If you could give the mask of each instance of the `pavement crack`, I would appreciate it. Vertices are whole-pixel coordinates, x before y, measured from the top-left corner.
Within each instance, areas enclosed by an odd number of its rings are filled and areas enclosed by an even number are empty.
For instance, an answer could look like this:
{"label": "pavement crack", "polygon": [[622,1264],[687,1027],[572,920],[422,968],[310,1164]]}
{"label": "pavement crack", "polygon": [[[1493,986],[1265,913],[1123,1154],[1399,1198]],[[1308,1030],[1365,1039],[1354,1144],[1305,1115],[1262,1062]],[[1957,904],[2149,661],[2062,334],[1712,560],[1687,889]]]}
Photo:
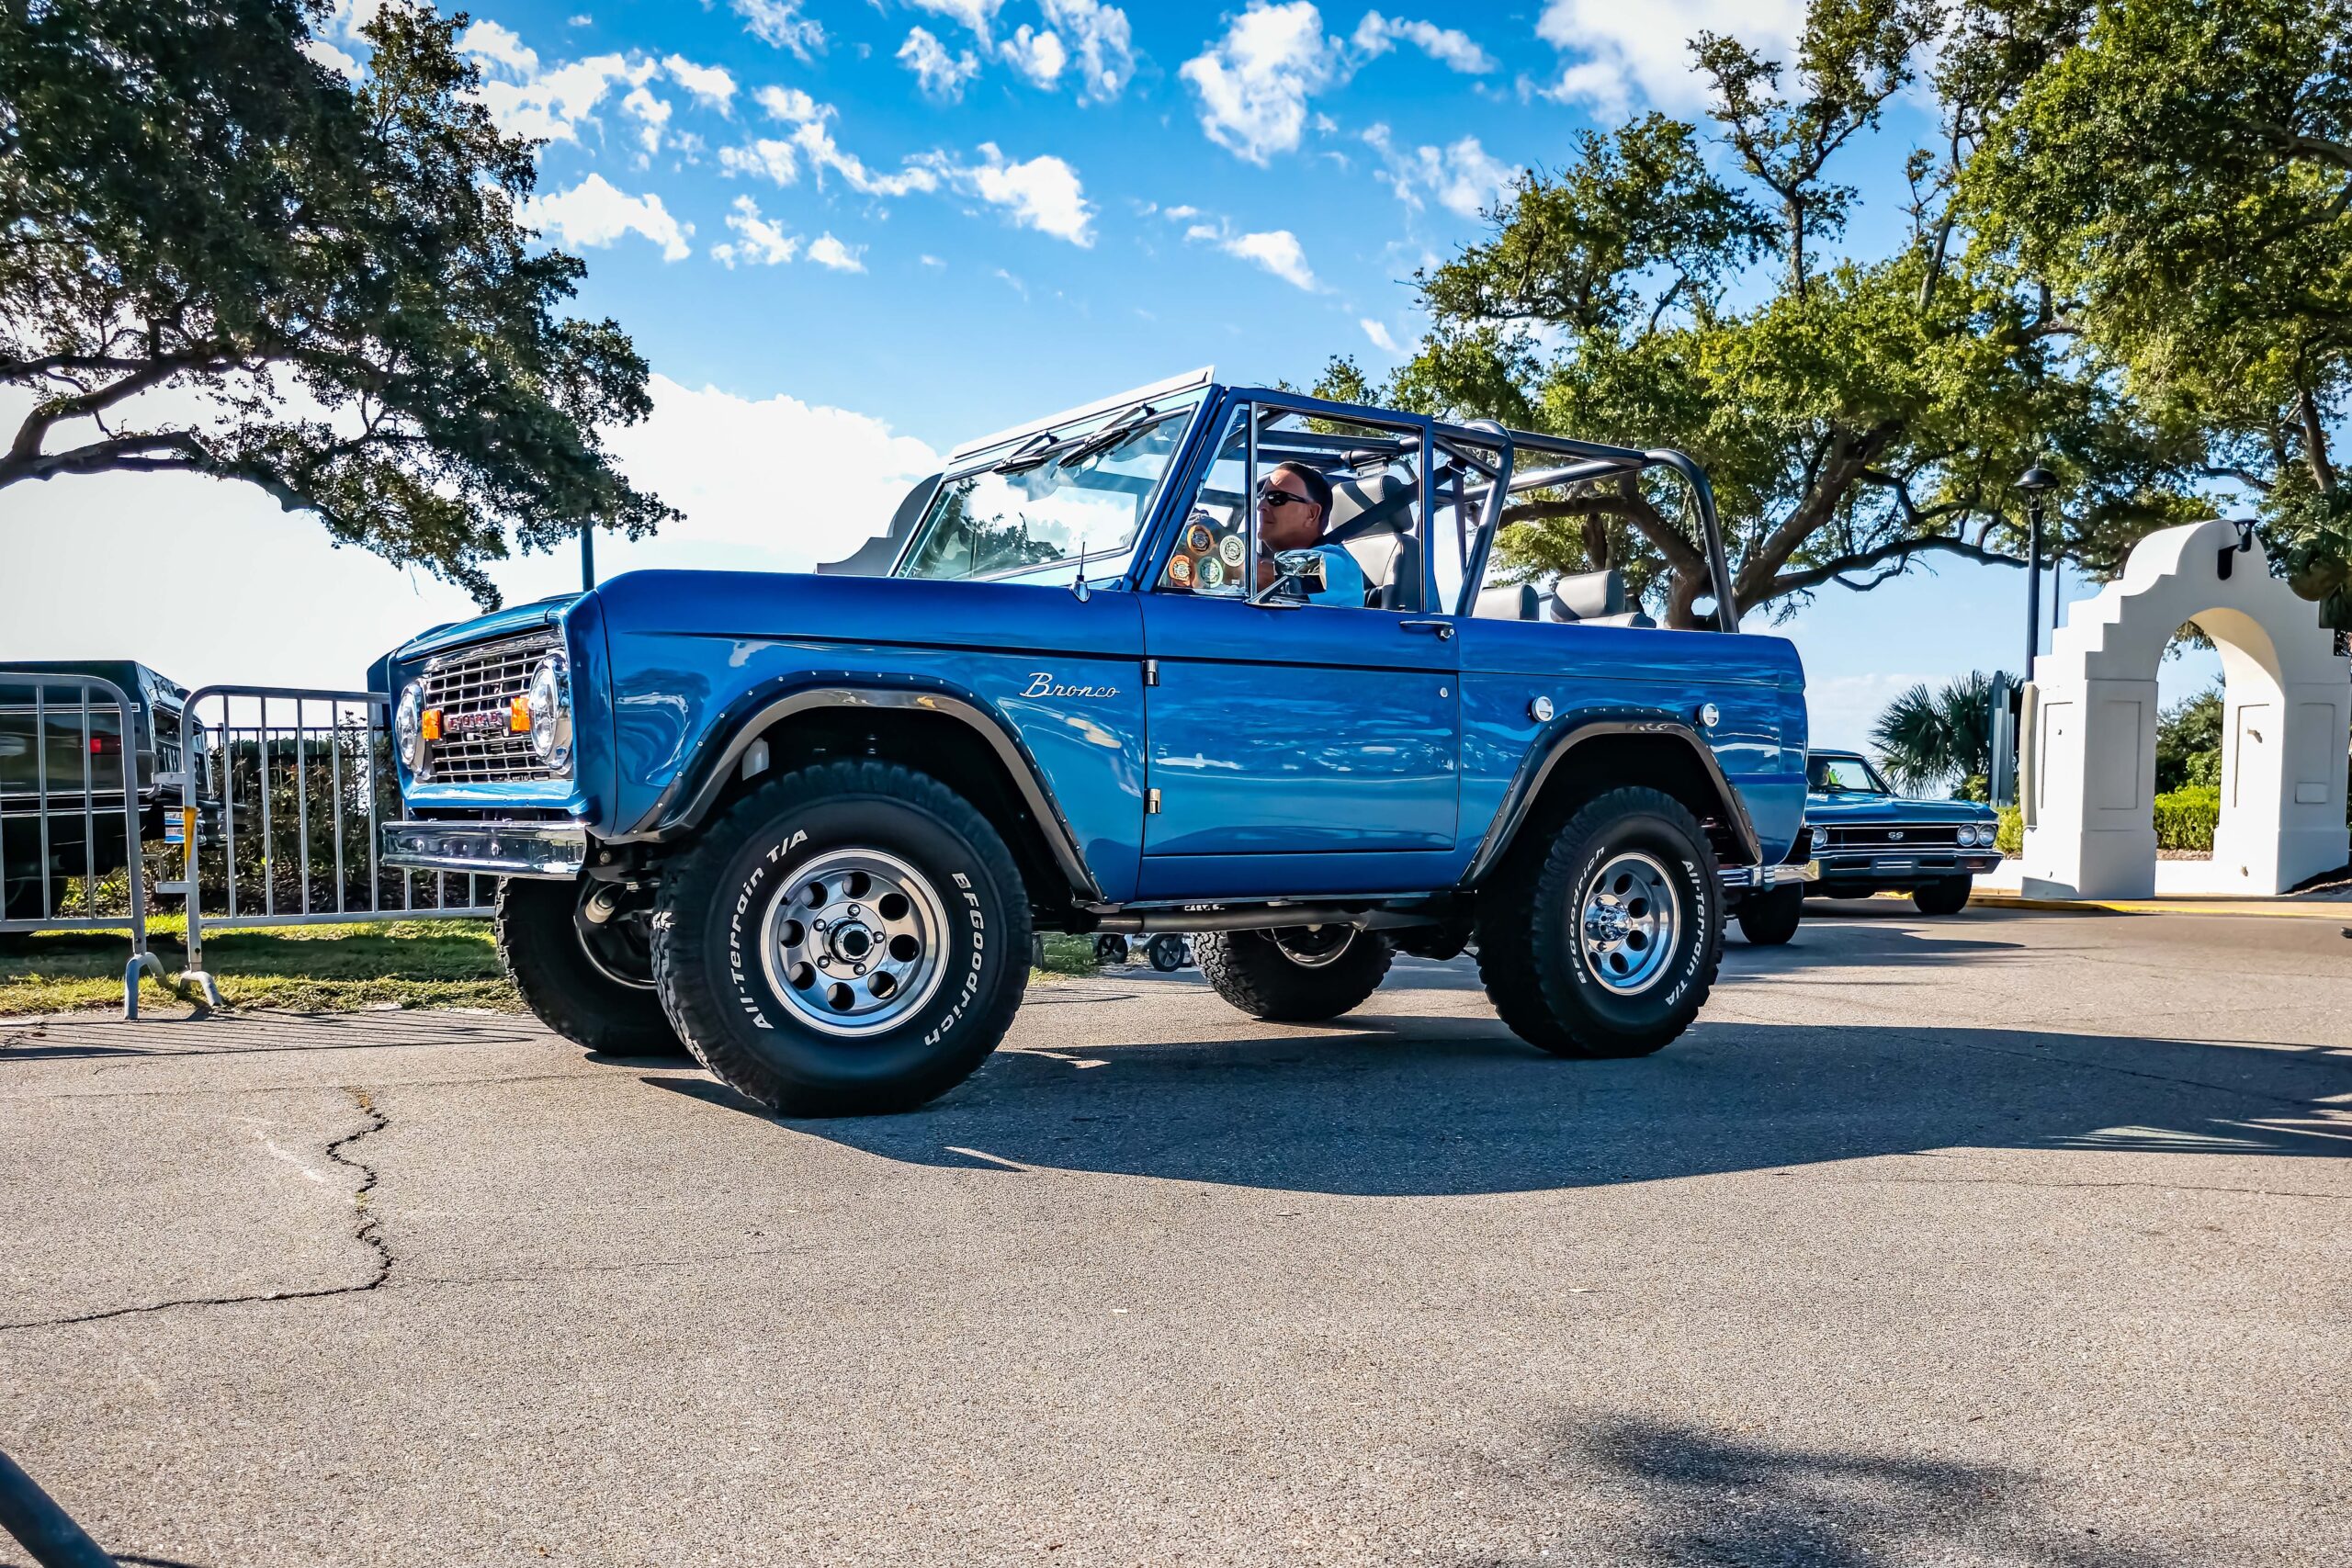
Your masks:
{"label": "pavement crack", "polygon": [[345,1089],[367,1119],[364,1125],[327,1145],[324,1152],[328,1158],[359,1174],[352,1198],[356,1216],[352,1238],[369,1249],[375,1259],[368,1278],[359,1283],[314,1289],[184,1298],[45,1319],[0,1323],[0,1332],[45,1328],[87,1324],[182,1308],[319,1299],[368,1292],[383,1287],[390,1278],[394,1258],[369,1201],[380,1178],[375,1168],[345,1152],[360,1142],[389,1128],[389,1121],[368,1089],[348,1088]]}

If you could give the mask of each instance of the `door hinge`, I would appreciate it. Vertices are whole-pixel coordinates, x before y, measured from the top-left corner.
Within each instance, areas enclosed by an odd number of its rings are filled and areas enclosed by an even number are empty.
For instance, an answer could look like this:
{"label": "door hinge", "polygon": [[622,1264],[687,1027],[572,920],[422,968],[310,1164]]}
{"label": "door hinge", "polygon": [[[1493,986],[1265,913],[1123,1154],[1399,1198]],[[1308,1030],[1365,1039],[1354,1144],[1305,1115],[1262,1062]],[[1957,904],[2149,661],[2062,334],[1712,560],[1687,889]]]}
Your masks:
{"label": "door hinge", "polygon": [[1159,683],[1158,660],[1148,658],[1143,660],[1143,684],[1148,687],[1154,687]]}
{"label": "door hinge", "polygon": [[1147,815],[1156,815],[1161,812],[1161,792],[1158,787],[1148,789],[1146,806]]}

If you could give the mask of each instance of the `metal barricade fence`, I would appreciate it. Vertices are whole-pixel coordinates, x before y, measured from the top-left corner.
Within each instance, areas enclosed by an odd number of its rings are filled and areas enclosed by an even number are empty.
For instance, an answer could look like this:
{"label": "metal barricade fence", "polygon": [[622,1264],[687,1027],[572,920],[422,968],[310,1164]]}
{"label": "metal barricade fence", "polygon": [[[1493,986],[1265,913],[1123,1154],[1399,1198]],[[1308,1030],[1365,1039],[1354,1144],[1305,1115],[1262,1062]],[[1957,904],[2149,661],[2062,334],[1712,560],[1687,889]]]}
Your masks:
{"label": "metal barricade fence", "polygon": [[188,956],[184,976],[217,1006],[220,997],[202,954],[205,931],[492,914],[495,878],[395,870],[379,864],[379,826],[399,812],[385,693],[214,685],[193,692],[184,705],[183,878],[169,889],[186,896]]}
{"label": "metal barricade fence", "polygon": [[[130,929],[132,953],[125,968],[123,1017],[138,1018],[138,983],[143,970],[164,982],[163,963],[148,950],[141,780],[141,711],[115,682],[95,676],[0,669],[0,931]],[[124,908],[101,910],[101,885],[117,869],[125,872]]]}

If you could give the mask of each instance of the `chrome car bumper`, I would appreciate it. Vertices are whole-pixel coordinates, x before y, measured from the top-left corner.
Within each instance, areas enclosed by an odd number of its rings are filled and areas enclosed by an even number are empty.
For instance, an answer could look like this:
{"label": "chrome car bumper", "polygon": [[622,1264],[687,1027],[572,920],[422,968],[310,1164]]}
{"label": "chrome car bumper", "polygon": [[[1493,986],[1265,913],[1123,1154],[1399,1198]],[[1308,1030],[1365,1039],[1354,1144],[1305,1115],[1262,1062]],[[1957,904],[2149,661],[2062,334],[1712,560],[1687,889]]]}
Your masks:
{"label": "chrome car bumper", "polygon": [[1996,869],[2004,859],[1997,849],[1961,851],[1946,846],[1931,852],[1909,854],[1891,853],[1877,849],[1853,852],[1824,851],[1815,860],[1822,880],[1871,881],[1915,876],[1935,877],[1982,874]]}
{"label": "chrome car bumper", "polygon": [[380,860],[384,865],[412,870],[567,879],[578,875],[587,863],[587,830],[577,823],[560,821],[413,821],[390,822],[383,829]]}
{"label": "chrome car bumper", "polygon": [[1816,881],[1821,874],[1820,862],[1815,861],[1764,866],[1747,865],[1721,867],[1722,880],[1726,886],[1746,889],[1766,888]]}

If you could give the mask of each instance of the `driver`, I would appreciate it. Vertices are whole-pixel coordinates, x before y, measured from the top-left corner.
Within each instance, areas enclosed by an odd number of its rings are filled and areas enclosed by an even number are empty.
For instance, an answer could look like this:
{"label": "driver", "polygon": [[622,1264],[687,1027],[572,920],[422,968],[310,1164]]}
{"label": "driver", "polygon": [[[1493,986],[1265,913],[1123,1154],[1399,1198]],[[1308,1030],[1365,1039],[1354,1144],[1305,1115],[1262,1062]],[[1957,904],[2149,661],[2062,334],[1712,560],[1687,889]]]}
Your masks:
{"label": "driver", "polygon": [[1273,557],[1282,551],[1313,549],[1324,558],[1324,588],[1308,595],[1313,603],[1358,608],[1365,604],[1366,582],[1361,569],[1344,546],[1326,541],[1324,532],[1334,491],[1327,478],[1313,468],[1298,462],[1283,462],[1272,469],[1258,486],[1259,534],[1261,553],[1258,567],[1258,587],[1262,591],[1278,580]]}

